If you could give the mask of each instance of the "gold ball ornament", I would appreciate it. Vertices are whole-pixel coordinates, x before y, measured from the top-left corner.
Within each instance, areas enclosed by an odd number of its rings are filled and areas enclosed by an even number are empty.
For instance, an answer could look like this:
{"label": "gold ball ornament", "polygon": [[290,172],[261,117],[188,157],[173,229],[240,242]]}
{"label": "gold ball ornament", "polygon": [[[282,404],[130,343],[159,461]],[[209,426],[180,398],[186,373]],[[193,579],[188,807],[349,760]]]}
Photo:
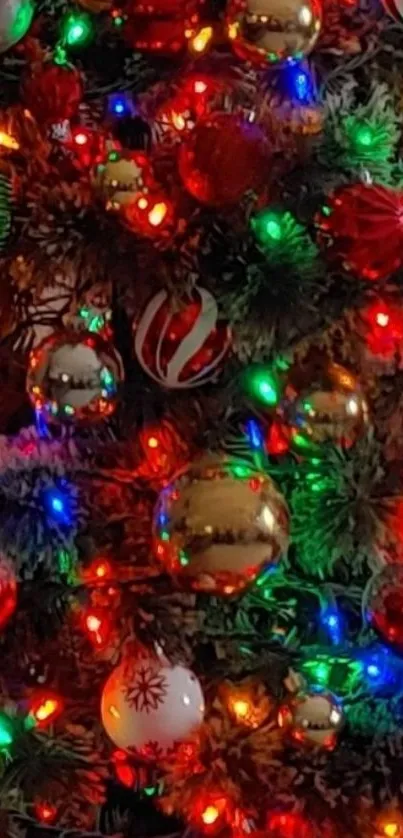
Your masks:
{"label": "gold ball ornament", "polygon": [[322,16],[321,0],[230,0],[227,15],[227,31],[235,54],[242,59],[262,68],[285,61],[299,61],[312,50],[320,33]]}
{"label": "gold ball ornament", "polygon": [[289,525],[289,511],[285,500],[270,477],[263,473],[255,471],[246,463],[220,454],[196,461],[169,486],[162,491],[156,506],[153,525],[154,547],[156,555],[170,573],[182,576],[194,590],[215,594],[233,595],[240,592],[255,579],[264,565],[277,563],[288,545]]}
{"label": "gold ball ornament", "polygon": [[368,406],[359,384],[357,377],[343,366],[329,362],[318,367],[291,371],[285,391],[285,396],[281,405],[281,412],[287,426],[291,429],[293,446],[302,450],[311,444],[319,445],[325,442],[331,442],[349,447],[361,436],[369,420]]}
{"label": "gold ball ornament", "polygon": [[162,658],[140,658],[125,661],[114,670],[104,686],[101,702],[101,716],[104,727],[109,737],[118,748],[131,751],[145,759],[157,759],[166,757],[175,750],[178,744],[189,739],[202,722],[204,714],[204,699],[201,686],[195,675],[182,665],[172,666]]}
{"label": "gold ball ornament", "polygon": [[338,735],[344,723],[343,712],[341,705],[332,693],[319,691],[318,692],[302,693],[296,695],[289,699],[280,709],[278,716],[279,726],[289,733],[292,739],[297,743],[333,750],[337,743]]}
{"label": "gold ball ornament", "polygon": [[135,200],[139,193],[144,193],[154,183],[151,171],[151,165],[146,154],[141,152],[122,152],[118,150],[111,150],[108,154],[104,162],[99,164],[96,168],[94,176],[94,184],[95,190],[108,209],[118,211]]}

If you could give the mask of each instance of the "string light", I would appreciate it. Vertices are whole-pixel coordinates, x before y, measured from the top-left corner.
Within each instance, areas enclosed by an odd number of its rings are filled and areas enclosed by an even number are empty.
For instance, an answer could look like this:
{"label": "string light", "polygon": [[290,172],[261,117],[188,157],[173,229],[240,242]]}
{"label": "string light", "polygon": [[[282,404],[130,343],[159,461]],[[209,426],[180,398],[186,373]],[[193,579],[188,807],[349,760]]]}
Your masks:
{"label": "string light", "polygon": [[48,517],[56,523],[66,526],[71,526],[72,522],[71,503],[69,493],[53,488],[46,490],[43,494],[43,505]]}
{"label": "string light", "polygon": [[201,29],[195,36],[190,39],[189,43],[189,47],[190,51],[194,53],[199,55],[205,52],[209,47],[213,38],[213,28],[210,26],[206,26]]}
{"label": "string light", "polygon": [[278,380],[273,371],[268,366],[258,365],[248,369],[243,379],[244,384],[244,388],[249,396],[255,401],[263,406],[270,407],[275,407],[280,400],[280,388]]}
{"label": "string light", "polygon": [[16,139],[8,133],[4,131],[0,130],[0,146],[8,150],[15,151],[19,149],[20,145]]}
{"label": "string light", "polygon": [[0,713],[0,750],[6,750],[12,745],[14,739],[12,723],[9,717],[4,713]]}
{"label": "string light", "polygon": [[93,24],[89,15],[85,14],[68,14],[62,21],[62,29],[61,27],[63,42],[69,47],[78,47],[86,45],[93,36]]}
{"label": "string light", "polygon": [[51,824],[55,822],[58,814],[58,810],[56,806],[47,802],[39,802],[34,807],[34,814],[38,821],[48,824]]}
{"label": "string light", "polygon": [[209,805],[204,810],[201,817],[203,822],[206,826],[210,826],[214,824],[220,816],[220,813],[218,809],[215,805]]}
{"label": "string light", "polygon": [[46,694],[42,693],[34,697],[31,701],[29,717],[38,727],[45,727],[53,722],[63,712],[64,706],[63,700],[57,695],[53,693]]}
{"label": "string light", "polygon": [[111,622],[107,614],[100,609],[88,609],[83,613],[82,623],[84,631],[94,647],[100,650],[106,647],[111,636],[112,628]]}

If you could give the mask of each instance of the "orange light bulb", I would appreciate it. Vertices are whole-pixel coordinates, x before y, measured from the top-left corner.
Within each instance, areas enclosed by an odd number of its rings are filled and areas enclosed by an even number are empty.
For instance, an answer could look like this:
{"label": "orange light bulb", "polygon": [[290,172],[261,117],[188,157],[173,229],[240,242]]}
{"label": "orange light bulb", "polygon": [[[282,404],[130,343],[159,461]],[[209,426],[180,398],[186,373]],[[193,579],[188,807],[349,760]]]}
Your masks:
{"label": "orange light bulb", "polygon": [[205,825],[213,825],[219,817],[220,813],[218,809],[215,805],[210,805],[205,808],[202,814],[202,820]]}

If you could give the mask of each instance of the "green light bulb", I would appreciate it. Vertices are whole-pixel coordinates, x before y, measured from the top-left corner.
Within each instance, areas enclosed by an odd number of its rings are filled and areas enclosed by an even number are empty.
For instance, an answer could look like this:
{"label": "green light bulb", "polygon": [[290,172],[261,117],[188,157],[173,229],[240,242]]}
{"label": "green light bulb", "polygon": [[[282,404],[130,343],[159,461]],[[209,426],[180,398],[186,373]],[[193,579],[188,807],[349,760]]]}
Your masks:
{"label": "green light bulb", "polygon": [[0,717],[0,749],[6,749],[12,744],[13,740],[13,736],[11,730],[11,723],[9,718],[3,714]]}
{"label": "green light bulb", "polygon": [[244,381],[244,388],[254,400],[268,407],[275,407],[280,400],[280,389],[279,382],[271,367],[261,365],[253,367],[246,371]]}
{"label": "green light bulb", "polygon": [[266,225],[266,232],[269,238],[276,240],[280,240],[282,237],[282,231],[281,226],[278,221],[274,219],[270,219]]}
{"label": "green light bulb", "polygon": [[357,145],[368,147],[372,145],[373,141],[373,133],[371,129],[367,126],[360,126],[357,131],[355,137]]}
{"label": "green light bulb", "polygon": [[69,15],[64,21],[62,25],[63,36],[66,44],[71,47],[81,46],[88,42],[93,33],[93,27],[91,19],[88,15],[83,14],[81,15]]}

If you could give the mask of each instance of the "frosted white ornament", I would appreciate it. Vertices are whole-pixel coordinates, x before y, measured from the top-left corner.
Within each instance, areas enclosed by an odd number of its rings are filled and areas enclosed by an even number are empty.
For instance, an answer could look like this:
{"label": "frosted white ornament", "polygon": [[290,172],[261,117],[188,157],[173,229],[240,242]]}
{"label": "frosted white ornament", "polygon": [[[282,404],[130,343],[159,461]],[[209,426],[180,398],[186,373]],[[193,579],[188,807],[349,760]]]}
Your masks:
{"label": "frosted white ornament", "polygon": [[34,12],[34,4],[33,0],[0,0],[0,53],[4,53],[25,36],[31,24]]}
{"label": "frosted white ornament", "polygon": [[113,671],[104,687],[101,703],[101,716],[104,727],[109,737],[118,748],[132,751],[145,758],[152,759],[164,758],[181,742],[186,741],[201,724],[204,714],[204,698],[199,681],[191,671],[180,665],[170,666],[167,662],[152,658],[140,659],[133,661],[125,661]]}

